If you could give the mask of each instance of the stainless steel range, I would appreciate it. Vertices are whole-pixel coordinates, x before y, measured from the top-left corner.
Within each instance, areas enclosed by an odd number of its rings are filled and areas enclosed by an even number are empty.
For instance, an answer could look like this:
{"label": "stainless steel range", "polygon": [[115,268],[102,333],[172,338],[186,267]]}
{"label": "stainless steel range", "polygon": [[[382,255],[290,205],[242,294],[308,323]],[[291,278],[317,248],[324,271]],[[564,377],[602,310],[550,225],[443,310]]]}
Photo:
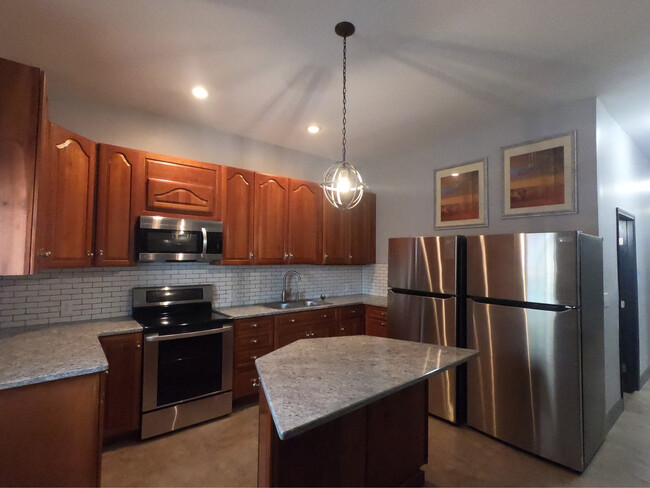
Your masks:
{"label": "stainless steel range", "polygon": [[141,324],[144,330],[143,367],[143,379],[141,439],[148,438],[231,413],[232,409],[232,376],[233,336],[232,319],[212,310],[212,285],[194,285],[147,288],[134,288],[133,293],[133,318]]}

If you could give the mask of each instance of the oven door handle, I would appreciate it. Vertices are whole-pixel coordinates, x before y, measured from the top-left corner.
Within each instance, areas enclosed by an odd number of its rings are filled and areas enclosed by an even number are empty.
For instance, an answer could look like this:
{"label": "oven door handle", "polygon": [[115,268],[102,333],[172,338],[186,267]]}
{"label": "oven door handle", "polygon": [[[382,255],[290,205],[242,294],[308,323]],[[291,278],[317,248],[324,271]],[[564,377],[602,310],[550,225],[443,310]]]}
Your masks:
{"label": "oven door handle", "polygon": [[224,333],[228,332],[232,330],[232,326],[225,326],[221,328],[205,330],[185,333],[175,334],[171,334],[160,336],[158,333],[145,336],[145,341],[150,342],[157,342],[173,340],[203,336]]}
{"label": "oven door handle", "polygon": [[202,260],[207,258],[207,243],[208,245],[207,238],[207,230],[205,227],[201,227],[203,242],[202,241],[203,246],[201,256]]}

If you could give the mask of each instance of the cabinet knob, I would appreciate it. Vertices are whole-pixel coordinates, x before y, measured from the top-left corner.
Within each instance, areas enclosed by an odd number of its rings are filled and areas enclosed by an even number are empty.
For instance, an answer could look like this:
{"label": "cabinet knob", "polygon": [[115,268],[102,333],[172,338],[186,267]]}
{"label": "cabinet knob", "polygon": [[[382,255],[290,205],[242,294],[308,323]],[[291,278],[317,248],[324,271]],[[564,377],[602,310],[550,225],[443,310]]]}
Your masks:
{"label": "cabinet knob", "polygon": [[385,322],[381,322],[380,325],[382,326],[386,326],[386,323]]}
{"label": "cabinet knob", "polygon": [[257,378],[251,378],[250,380],[253,387],[259,387],[260,385],[260,379],[259,377]]}
{"label": "cabinet knob", "polygon": [[292,252],[289,253],[289,258],[293,258],[294,256]]}
{"label": "cabinet knob", "polygon": [[328,254],[324,254],[323,257],[323,258],[325,262],[328,258]]}
{"label": "cabinet knob", "polygon": [[141,343],[137,343],[136,346],[136,348],[140,349],[141,347]]}
{"label": "cabinet knob", "polygon": [[340,329],[341,331],[345,331],[345,327],[341,326]]}
{"label": "cabinet knob", "polygon": [[351,313],[351,314],[355,315],[353,314],[356,314],[356,310],[352,310]]}
{"label": "cabinet knob", "polygon": [[328,314],[322,314],[322,318],[328,318]]}
{"label": "cabinet knob", "polygon": [[289,256],[289,254],[285,252],[284,255],[284,259],[287,259]]}
{"label": "cabinet knob", "polygon": [[295,323],[295,319],[289,319],[289,323]]}
{"label": "cabinet knob", "polygon": [[251,339],[250,342],[251,344],[255,344],[259,341],[256,339]]}
{"label": "cabinet knob", "polygon": [[352,254],[349,254],[348,258],[349,256],[349,259],[352,259],[353,255],[352,257]]}
{"label": "cabinet knob", "polygon": [[88,252],[87,250],[87,256],[88,258],[92,258],[94,255],[94,253],[93,252],[89,250]]}
{"label": "cabinet knob", "polygon": [[253,355],[249,357],[251,358],[250,359],[253,361],[255,361],[258,357],[257,355]]}
{"label": "cabinet knob", "polygon": [[52,252],[44,249],[41,249],[39,252],[39,256],[44,257],[50,257],[52,254]]}
{"label": "cabinet knob", "polygon": [[253,328],[257,328],[258,326],[258,324],[257,323],[254,323],[250,324],[250,327]]}
{"label": "cabinet knob", "polygon": [[253,259],[254,255],[252,251],[250,251],[249,254],[249,259]]}

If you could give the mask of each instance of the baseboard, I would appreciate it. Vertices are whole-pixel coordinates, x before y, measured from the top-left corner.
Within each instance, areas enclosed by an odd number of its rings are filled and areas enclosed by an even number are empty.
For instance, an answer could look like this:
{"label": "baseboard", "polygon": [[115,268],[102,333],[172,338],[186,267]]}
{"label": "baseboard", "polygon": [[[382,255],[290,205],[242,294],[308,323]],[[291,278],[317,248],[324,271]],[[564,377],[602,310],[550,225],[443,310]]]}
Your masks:
{"label": "baseboard", "polygon": [[650,378],[650,366],[640,375],[639,386],[639,390],[642,389],[645,384]]}
{"label": "baseboard", "polygon": [[624,399],[620,398],[612,408],[608,412],[606,416],[606,427],[605,434],[610,431],[610,430],[618,419],[622,413],[624,409]]}

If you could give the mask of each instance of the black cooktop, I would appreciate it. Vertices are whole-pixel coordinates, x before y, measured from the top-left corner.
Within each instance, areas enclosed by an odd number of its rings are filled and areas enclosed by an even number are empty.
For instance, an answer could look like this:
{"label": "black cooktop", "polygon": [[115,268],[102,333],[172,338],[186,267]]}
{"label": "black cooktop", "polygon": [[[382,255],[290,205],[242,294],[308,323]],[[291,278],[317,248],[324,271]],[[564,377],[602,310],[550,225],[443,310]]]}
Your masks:
{"label": "black cooktop", "polygon": [[141,324],[145,333],[170,334],[203,330],[222,327],[231,323],[233,319],[212,310],[210,302],[184,305],[174,305],[140,308],[133,308],[133,318]]}

